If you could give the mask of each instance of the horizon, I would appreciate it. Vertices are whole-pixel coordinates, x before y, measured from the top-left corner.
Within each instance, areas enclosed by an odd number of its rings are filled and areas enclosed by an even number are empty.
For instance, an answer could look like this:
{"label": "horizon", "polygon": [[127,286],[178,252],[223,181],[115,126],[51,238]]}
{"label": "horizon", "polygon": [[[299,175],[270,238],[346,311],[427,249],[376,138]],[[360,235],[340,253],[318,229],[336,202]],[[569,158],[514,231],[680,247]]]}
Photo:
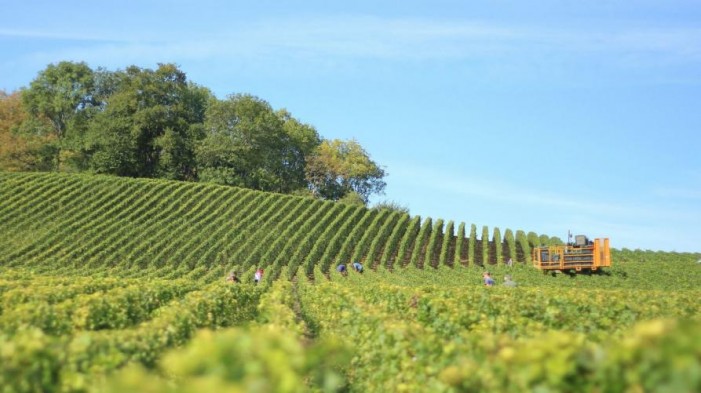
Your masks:
{"label": "horizon", "polygon": [[0,31],[0,88],[9,92],[25,87],[49,64],[64,61],[84,61],[92,68],[122,69],[131,65],[154,69],[158,63],[176,63],[191,81],[211,89],[219,99],[233,93],[249,93],[268,101],[275,109],[286,108],[296,118],[315,127],[327,139],[356,139],[388,173],[386,195],[372,197],[372,203],[388,199],[408,208],[411,214],[503,229],[521,229],[566,240],[567,233],[610,238],[612,248],[688,252],[701,252],[699,223],[701,219],[701,159],[698,155],[701,87],[701,6],[691,1],[613,1],[600,4],[547,0],[535,6],[509,0],[500,7],[488,2],[465,5],[458,1],[418,2],[358,2],[341,6],[317,1],[245,4],[220,1],[186,2],[145,1],[125,8],[120,2],[91,6],[71,0],[59,3],[29,1],[5,6],[7,19]]}

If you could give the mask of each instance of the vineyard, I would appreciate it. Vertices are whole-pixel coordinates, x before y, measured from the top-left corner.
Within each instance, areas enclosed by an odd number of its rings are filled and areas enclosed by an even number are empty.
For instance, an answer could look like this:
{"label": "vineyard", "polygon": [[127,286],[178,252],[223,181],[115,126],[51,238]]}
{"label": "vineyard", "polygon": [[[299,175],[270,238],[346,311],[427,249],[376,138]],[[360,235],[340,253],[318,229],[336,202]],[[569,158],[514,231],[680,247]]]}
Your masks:
{"label": "vineyard", "polygon": [[489,227],[483,227],[481,240],[477,243],[474,225],[469,237],[465,237],[465,223],[461,223],[456,234],[453,223],[383,210],[377,210],[317,200],[214,185],[82,175],[28,174],[0,174],[0,229],[5,234],[0,244],[8,252],[0,257],[1,265],[32,267],[36,272],[78,269],[111,271],[121,276],[130,272],[139,275],[145,268],[176,277],[196,271],[216,278],[233,266],[245,270],[255,265],[268,267],[270,280],[278,279],[282,266],[287,266],[290,277],[299,273],[312,275],[317,265],[326,273],[340,261],[359,260],[369,267],[446,266],[497,264],[509,259],[529,263],[531,247],[549,238],[507,229],[503,240],[497,227],[490,238]]}
{"label": "vineyard", "polygon": [[[492,228],[286,195],[196,183],[83,175],[0,172],[0,392],[189,392],[216,391],[297,392],[311,391],[540,392],[701,391],[700,267],[699,254],[612,250],[613,267],[600,274],[543,274],[530,266],[530,248],[559,240],[521,230]],[[505,273],[514,277],[519,286],[484,288],[480,276],[488,268],[500,282]],[[337,263],[363,262],[365,273],[337,274]],[[243,282],[235,284],[223,280],[230,271],[237,271]],[[253,273],[258,267],[265,270],[262,283],[253,285]]]}

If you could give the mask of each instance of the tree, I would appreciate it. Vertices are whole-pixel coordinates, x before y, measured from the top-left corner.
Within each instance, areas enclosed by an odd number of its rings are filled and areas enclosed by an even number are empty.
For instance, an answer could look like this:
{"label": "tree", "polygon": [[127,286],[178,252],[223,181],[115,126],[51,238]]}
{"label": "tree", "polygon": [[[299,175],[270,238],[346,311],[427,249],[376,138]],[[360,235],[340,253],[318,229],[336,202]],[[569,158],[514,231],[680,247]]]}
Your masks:
{"label": "tree", "polygon": [[95,105],[94,96],[94,80],[93,71],[84,62],[78,63],[64,61],[57,64],[51,64],[32,81],[29,88],[23,91],[22,99],[30,117],[23,125],[23,132],[33,135],[49,135],[53,136],[55,156],[55,170],[61,170],[62,152],[64,148],[70,148],[70,139],[77,140],[86,128],[91,109]]}
{"label": "tree", "polygon": [[205,137],[197,146],[197,160],[201,180],[211,182],[277,192],[288,193],[305,187],[304,171],[306,158],[321,141],[315,128],[295,120],[285,109],[275,113],[267,102],[252,95],[235,94],[224,100],[212,102],[207,111],[205,126]]}
{"label": "tree", "polygon": [[112,75],[103,75],[104,110],[96,116],[90,127],[90,134],[86,141],[86,147],[90,152],[90,166],[95,172],[137,177],[159,177],[178,180],[196,180],[195,143],[203,134],[202,126],[207,103],[212,98],[208,90],[188,83],[185,73],[172,64],[160,64],[156,70],[144,69],[133,66]]}
{"label": "tree", "polygon": [[305,172],[310,187],[317,196],[327,199],[334,200],[340,199],[351,191],[358,193],[367,204],[370,195],[374,193],[382,194],[386,184],[383,180],[385,173],[369,156],[357,141],[324,140],[315,150],[308,160]]}
{"label": "tree", "polygon": [[302,189],[308,189],[305,177],[305,171],[307,159],[321,143],[321,138],[316,130],[313,126],[303,123],[294,118],[287,110],[281,109],[275,113],[283,121],[283,130],[289,138],[289,143],[285,145],[282,152],[283,166],[284,170],[283,177],[284,181],[283,192]]}
{"label": "tree", "polygon": [[0,89],[0,169],[11,171],[51,170],[55,152],[50,148],[53,136],[22,134],[18,132],[29,116],[23,104],[21,95],[19,91],[8,94]]}

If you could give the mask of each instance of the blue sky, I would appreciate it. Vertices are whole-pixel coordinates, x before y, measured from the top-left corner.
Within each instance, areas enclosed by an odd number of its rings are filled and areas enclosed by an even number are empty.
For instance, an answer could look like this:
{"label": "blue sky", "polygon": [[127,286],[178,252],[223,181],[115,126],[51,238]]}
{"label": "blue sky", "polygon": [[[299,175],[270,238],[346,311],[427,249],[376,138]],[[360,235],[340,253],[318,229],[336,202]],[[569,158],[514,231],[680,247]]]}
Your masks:
{"label": "blue sky", "polygon": [[697,1],[603,1],[365,1],[343,2],[313,1],[106,1],[94,3],[73,1],[1,1],[3,13],[0,29],[0,89],[11,91],[27,85],[46,65],[64,60],[84,61],[94,68],[101,66],[112,70],[132,65],[153,68],[159,63],[176,62],[192,81],[210,88],[220,99],[231,93],[250,93],[269,101],[274,108],[286,108],[296,117],[315,126],[324,138],[357,139],[388,172],[386,194],[373,200],[391,200],[408,207],[412,214],[465,222],[494,228],[532,231],[565,239],[568,230],[594,237],[610,237],[613,247],[676,251],[701,251],[701,135],[701,4]]}

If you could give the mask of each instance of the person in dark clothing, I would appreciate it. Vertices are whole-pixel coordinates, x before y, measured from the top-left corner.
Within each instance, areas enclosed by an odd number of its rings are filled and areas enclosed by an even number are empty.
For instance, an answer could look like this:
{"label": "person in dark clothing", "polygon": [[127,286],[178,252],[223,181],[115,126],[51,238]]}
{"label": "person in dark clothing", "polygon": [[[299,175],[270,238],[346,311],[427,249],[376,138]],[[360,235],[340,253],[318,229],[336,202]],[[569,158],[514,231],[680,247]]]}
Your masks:
{"label": "person in dark clothing", "polygon": [[336,269],[339,273],[345,276],[346,274],[347,276],[347,269],[345,264],[342,263],[338,265]]}
{"label": "person in dark clothing", "polygon": [[353,263],[353,268],[354,268],[356,272],[361,273],[363,272],[363,267],[361,263],[357,261]]}
{"label": "person in dark clothing", "polygon": [[227,278],[227,281],[230,282],[236,283],[240,283],[240,279],[238,278],[237,273],[232,271]]}

